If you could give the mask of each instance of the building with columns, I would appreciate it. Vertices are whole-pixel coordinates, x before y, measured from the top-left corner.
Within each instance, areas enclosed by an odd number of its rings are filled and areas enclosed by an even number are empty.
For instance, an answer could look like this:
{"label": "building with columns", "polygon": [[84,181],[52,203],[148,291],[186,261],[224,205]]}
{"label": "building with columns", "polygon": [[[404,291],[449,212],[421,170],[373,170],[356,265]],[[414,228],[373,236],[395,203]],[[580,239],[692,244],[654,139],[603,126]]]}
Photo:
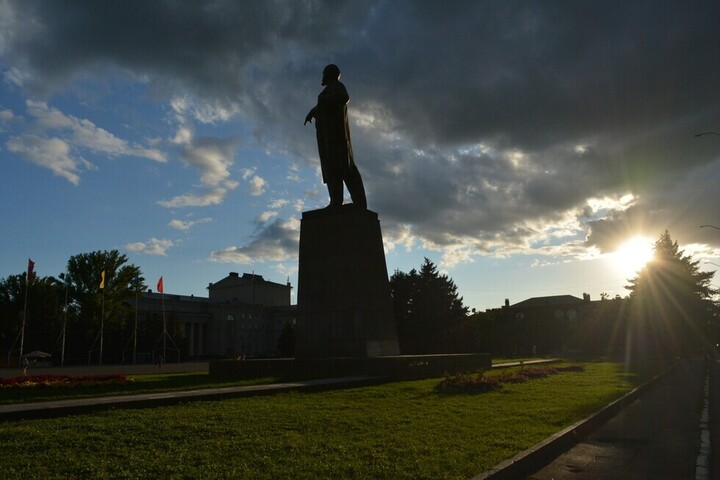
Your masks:
{"label": "building with columns", "polygon": [[[295,306],[291,305],[291,285],[268,281],[259,275],[230,272],[228,276],[208,286],[208,297],[201,297],[148,292],[138,296],[137,311],[140,325],[147,332],[155,331],[158,340],[151,346],[146,341],[144,349],[153,351],[144,353],[152,358],[164,344],[168,361],[173,361],[178,353],[180,360],[231,357],[240,355],[248,357],[270,357],[279,355],[278,340],[286,324],[295,322]],[[166,325],[164,333],[161,325]]]}

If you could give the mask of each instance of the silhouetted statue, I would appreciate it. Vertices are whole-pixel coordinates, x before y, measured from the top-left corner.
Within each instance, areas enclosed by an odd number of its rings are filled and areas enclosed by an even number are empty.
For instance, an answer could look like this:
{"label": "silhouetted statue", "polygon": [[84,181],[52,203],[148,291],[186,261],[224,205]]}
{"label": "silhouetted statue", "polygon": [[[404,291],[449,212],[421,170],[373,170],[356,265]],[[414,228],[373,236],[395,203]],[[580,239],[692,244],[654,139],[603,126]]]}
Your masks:
{"label": "silhouetted statue", "polygon": [[321,85],[326,86],[318,97],[317,105],[310,110],[305,119],[305,125],[315,119],[316,133],[323,180],[327,185],[330,198],[330,207],[340,207],[343,202],[343,181],[347,187],[353,203],[362,208],[367,208],[367,203],[364,188],[360,174],[355,164],[353,154],[347,114],[347,104],[350,100],[345,86],[339,81],[340,71],[336,65],[331,64],[324,67]]}

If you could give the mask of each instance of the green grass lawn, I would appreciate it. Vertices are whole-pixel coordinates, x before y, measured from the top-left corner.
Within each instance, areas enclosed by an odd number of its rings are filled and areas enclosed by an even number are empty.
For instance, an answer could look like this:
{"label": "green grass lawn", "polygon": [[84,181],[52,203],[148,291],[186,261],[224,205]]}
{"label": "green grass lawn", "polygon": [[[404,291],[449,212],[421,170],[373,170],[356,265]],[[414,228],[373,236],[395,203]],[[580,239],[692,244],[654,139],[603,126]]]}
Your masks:
{"label": "green grass lawn", "polygon": [[337,478],[410,479],[470,478],[595,411],[635,386],[618,363],[587,363],[585,372],[568,372],[519,384],[506,384],[501,390],[482,394],[438,394],[434,389],[440,379],[390,383],[376,386],[307,393],[300,392],[136,410],[117,410],[65,418],[0,423],[0,457],[3,479],[58,478],[162,478],[333,479]]}

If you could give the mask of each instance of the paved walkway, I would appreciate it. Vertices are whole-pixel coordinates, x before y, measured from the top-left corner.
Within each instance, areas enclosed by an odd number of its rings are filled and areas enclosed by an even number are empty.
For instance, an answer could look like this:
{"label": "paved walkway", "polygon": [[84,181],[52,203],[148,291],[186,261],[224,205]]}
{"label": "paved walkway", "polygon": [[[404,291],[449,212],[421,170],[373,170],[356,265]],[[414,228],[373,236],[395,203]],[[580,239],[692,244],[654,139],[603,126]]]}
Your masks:
{"label": "paved walkway", "polygon": [[[700,419],[704,398],[705,375],[704,360],[681,362],[655,384],[584,440],[543,468],[527,477],[534,480],[566,479],[581,480],[614,479],[666,479],[671,480],[696,479],[698,454],[701,434]],[[700,472],[699,478],[709,478]],[[718,386],[714,385],[714,391],[718,391]],[[712,423],[714,411],[710,413]]]}
{"label": "paved walkway", "polygon": [[[187,373],[208,373],[209,369],[209,362],[183,362],[181,363],[166,363],[161,367],[152,364],[124,365],[114,365],[92,366],[82,365],[58,367],[29,367],[27,371],[27,375],[65,375],[72,376],[95,375],[123,374],[130,375],[146,374]],[[23,371],[21,368],[0,368],[0,378],[10,378],[22,375]]]}
{"label": "paved walkway", "polygon": [[497,369],[513,367],[522,366],[520,365],[527,366],[554,363],[562,361],[562,358],[547,358],[545,359],[541,359],[522,361],[512,361],[510,362],[493,364],[491,368]]}
{"label": "paved walkway", "polygon": [[34,418],[47,418],[84,413],[111,408],[141,408],[171,405],[189,401],[212,400],[274,393],[298,390],[306,390],[316,388],[330,388],[368,384],[379,381],[379,377],[344,377],[257,385],[203,389],[195,390],[98,397],[0,405],[0,421],[4,421]]}

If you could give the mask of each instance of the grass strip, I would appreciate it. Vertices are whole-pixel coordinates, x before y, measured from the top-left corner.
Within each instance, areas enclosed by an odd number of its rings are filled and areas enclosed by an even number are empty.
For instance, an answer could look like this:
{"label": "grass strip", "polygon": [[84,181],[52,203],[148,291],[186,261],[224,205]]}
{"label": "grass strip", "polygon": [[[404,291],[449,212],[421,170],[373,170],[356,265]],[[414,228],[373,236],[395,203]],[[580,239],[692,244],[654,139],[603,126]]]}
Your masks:
{"label": "grass strip", "polygon": [[441,394],[434,390],[440,379],[382,384],[377,386],[318,392],[301,392],[137,410],[117,410],[58,419],[21,421],[0,424],[0,459],[5,479],[62,478],[157,478],[180,479],[204,478],[301,479],[466,479],[486,470],[595,411],[635,386],[618,363],[584,363],[585,372],[567,372],[525,383],[507,384],[503,389],[482,394]]}

